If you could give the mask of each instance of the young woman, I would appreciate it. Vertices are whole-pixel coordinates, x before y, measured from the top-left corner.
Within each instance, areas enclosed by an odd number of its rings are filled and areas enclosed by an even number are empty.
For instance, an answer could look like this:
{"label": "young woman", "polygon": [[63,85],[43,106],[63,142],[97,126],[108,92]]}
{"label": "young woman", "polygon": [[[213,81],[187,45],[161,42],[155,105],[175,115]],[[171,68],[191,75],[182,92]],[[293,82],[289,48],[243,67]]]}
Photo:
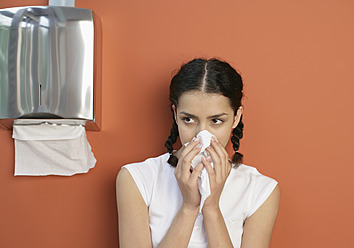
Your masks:
{"label": "young woman", "polygon": [[[119,222],[119,240],[121,248],[168,247],[229,247],[258,248],[269,247],[272,232],[279,206],[280,193],[277,181],[261,174],[255,168],[242,163],[243,155],[238,152],[239,142],[243,135],[243,125],[242,120],[243,108],[241,104],[243,85],[241,77],[228,63],[214,59],[196,59],[182,66],[171,82],[170,89],[171,108],[174,120],[170,136],[165,144],[169,152],[157,157],[148,159],[143,162],[126,165],[121,169],[117,177],[117,199]],[[206,150],[211,155],[202,159],[202,163],[191,169],[191,161],[200,151],[199,139],[193,139],[201,130],[207,130],[216,137]],[[197,184],[198,176],[204,167],[208,173],[211,193],[206,199],[200,213],[199,208],[201,199]],[[231,160],[225,149],[230,139],[235,152]],[[191,143],[176,150],[172,148],[178,137],[182,144]]]}

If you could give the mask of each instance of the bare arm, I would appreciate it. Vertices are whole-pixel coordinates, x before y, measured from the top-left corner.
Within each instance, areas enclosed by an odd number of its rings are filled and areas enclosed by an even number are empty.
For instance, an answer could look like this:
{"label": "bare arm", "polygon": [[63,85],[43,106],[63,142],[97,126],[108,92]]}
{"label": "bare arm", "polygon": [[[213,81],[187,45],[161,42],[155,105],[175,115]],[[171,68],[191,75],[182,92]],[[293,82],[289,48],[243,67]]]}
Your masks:
{"label": "bare arm", "polygon": [[207,159],[202,159],[204,165],[209,174],[209,178],[211,190],[211,194],[206,200],[203,209],[204,222],[208,243],[208,247],[214,248],[216,247],[220,247],[224,248],[233,247],[230,237],[221,212],[219,206],[219,202],[221,193],[224,187],[225,182],[231,169],[231,164],[228,159],[228,155],[224,148],[220,144],[217,140],[212,140],[211,145],[207,149],[208,153],[209,152],[214,163],[214,168],[212,168],[210,163]]}
{"label": "bare arm", "polygon": [[149,223],[148,209],[133,179],[127,169],[123,168],[120,171],[117,177],[116,186],[118,213],[119,235],[119,243],[121,248],[139,247],[144,248],[150,248],[152,245]]}
{"label": "bare arm", "polygon": [[[183,200],[182,206],[176,215],[167,233],[158,247],[177,247],[175,248],[187,247],[192,233],[196,217],[197,217],[200,203],[200,195],[198,190],[197,181],[199,173],[203,167],[203,164],[198,165],[191,174],[190,171],[190,162],[200,150],[200,148],[194,149],[200,141],[196,140],[183,149],[181,157],[175,171],[176,178],[182,194]],[[119,173],[117,179],[117,199],[119,223],[119,240],[121,248],[140,247],[138,248],[152,247],[151,232],[150,234],[148,209],[133,179],[128,171],[123,168]]]}
{"label": "bare arm", "polygon": [[[279,206],[280,194],[279,186],[277,185],[273,192],[255,213],[246,220],[244,228],[241,248],[269,248],[272,232],[276,218]],[[208,242],[210,247],[233,247],[222,215],[220,211],[214,211],[212,212],[204,213],[205,225],[206,231],[208,235]]]}
{"label": "bare arm", "polygon": [[164,238],[160,243],[159,248],[168,247],[187,247],[193,230],[195,220],[198,214],[198,209],[192,210],[194,209],[188,209],[182,206],[175,217],[167,233]]}
{"label": "bare arm", "polygon": [[269,248],[273,229],[274,225],[277,215],[279,206],[280,198],[280,190],[278,184],[271,194],[267,199],[256,212],[246,219],[242,240],[241,248]]}
{"label": "bare arm", "polygon": [[198,214],[200,202],[200,195],[197,184],[197,179],[199,174],[203,167],[202,163],[195,167],[192,173],[190,171],[190,164],[195,155],[199,153],[201,147],[196,147],[200,140],[195,140],[182,150],[175,172],[175,176],[183,198],[183,202],[181,207],[174,219],[167,233],[161,242],[159,248],[167,247],[171,248],[174,247],[178,248],[187,247],[193,230],[194,224]]}
{"label": "bare arm", "polygon": [[[143,248],[152,247],[151,237],[149,225],[149,220],[148,209],[133,179],[128,171],[124,167],[118,174],[116,187],[119,222],[119,242],[121,248],[139,247]],[[182,205],[182,206],[176,215],[167,233],[158,247],[187,247],[194,225],[195,220],[198,214],[198,208],[193,209]]]}
{"label": "bare arm", "polygon": [[225,224],[224,219],[221,212],[220,213],[220,209],[219,209],[215,211],[206,212],[205,210],[203,213],[204,219],[204,223],[207,235],[208,243],[208,247],[220,247],[225,248],[229,247],[232,248],[233,246],[230,238],[228,232],[227,228]]}
{"label": "bare arm", "polygon": [[[227,165],[228,156],[226,152],[218,143],[213,141],[211,147],[207,148],[214,162],[214,170],[208,161],[202,160],[208,172],[209,176],[212,194],[207,199],[204,205],[203,210],[204,221],[209,247],[233,247],[229,234],[219,207],[219,198],[228,174]],[[272,232],[279,206],[280,194],[279,186],[277,185],[271,194],[267,199],[255,213],[247,219],[244,228],[242,243],[242,248],[268,248],[269,246]]]}

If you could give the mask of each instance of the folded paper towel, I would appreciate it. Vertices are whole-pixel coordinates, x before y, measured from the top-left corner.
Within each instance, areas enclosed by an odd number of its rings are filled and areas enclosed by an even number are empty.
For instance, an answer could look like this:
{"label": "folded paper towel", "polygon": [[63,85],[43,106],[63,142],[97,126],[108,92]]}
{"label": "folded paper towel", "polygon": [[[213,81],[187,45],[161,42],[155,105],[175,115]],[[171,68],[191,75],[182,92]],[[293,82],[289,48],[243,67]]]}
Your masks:
{"label": "folded paper towel", "polygon": [[[202,130],[195,136],[199,138],[200,138],[200,143],[202,146],[201,150],[194,158],[191,163],[191,166],[194,168],[202,161],[202,157],[207,157],[210,155],[205,149],[209,146],[210,146],[211,141],[211,137],[216,137],[208,131],[206,130]],[[203,168],[198,177],[198,185],[199,191],[201,195],[201,199],[199,213],[202,209],[205,201],[210,194],[211,193],[210,188],[209,176],[205,168]],[[210,161],[212,167],[213,167],[213,163],[214,162]],[[185,144],[186,147],[189,143],[189,142]]]}
{"label": "folded paper towel", "polygon": [[60,119],[19,119],[14,121],[13,130],[13,137],[15,141],[15,176],[20,175],[62,175],[68,176],[80,173],[85,173],[95,166],[96,160],[91,150],[91,147],[88,142],[84,126],[86,121],[82,120]]}

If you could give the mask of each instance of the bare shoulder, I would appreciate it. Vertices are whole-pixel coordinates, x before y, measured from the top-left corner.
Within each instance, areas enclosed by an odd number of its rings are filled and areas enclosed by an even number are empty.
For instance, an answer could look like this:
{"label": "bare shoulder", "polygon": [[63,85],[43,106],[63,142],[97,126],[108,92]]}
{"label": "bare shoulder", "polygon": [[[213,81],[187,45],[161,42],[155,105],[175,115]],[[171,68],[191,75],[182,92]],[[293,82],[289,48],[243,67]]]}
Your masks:
{"label": "bare shoulder", "polygon": [[126,184],[124,183],[129,183],[133,182],[134,183],[133,179],[129,172],[126,168],[121,168],[116,178],[116,187],[118,190],[118,186],[121,185],[121,186]]}
{"label": "bare shoulder", "polygon": [[278,184],[269,196],[262,205],[258,208],[256,212],[246,219],[242,241],[242,248],[256,247],[259,248],[268,248],[270,244],[271,236],[276,218],[278,213],[279,206],[280,200],[280,188]]}
{"label": "bare shoulder", "polygon": [[122,168],[119,172],[116,179],[117,206],[118,212],[118,219],[119,239],[120,247],[152,247],[149,225],[148,208],[145,203],[133,178],[130,173],[126,168]]}
{"label": "bare shoulder", "polygon": [[122,168],[119,172],[116,179],[116,185],[117,201],[118,209],[124,206],[128,206],[133,205],[138,208],[143,209],[147,208],[147,207],[134,180],[130,173],[126,168]]}

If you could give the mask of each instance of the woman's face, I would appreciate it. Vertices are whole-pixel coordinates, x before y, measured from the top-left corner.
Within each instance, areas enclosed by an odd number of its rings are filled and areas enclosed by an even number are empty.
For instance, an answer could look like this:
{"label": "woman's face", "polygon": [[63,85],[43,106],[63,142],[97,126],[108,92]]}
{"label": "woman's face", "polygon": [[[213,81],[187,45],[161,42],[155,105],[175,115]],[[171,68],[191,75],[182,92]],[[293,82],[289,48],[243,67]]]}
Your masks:
{"label": "woman's face", "polygon": [[205,93],[201,91],[191,91],[183,94],[179,99],[178,107],[177,109],[173,106],[174,113],[179,132],[179,135],[182,145],[188,142],[202,130],[206,130],[215,135],[224,148],[229,141],[232,129],[236,127],[240,119],[243,110],[242,106],[238,109],[236,117],[234,115],[234,111],[231,107],[228,98],[220,94],[209,93]]}

